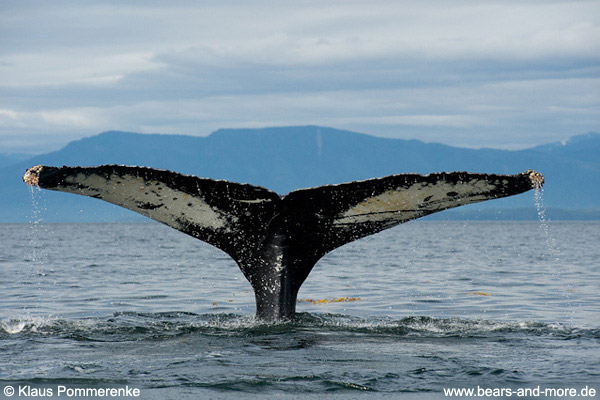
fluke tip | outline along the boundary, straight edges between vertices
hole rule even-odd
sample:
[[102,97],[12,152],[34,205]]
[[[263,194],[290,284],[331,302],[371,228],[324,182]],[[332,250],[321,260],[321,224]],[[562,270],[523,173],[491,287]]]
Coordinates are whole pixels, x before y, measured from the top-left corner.
[[41,165],[37,165],[28,169],[23,177],[23,181],[27,184],[31,186],[38,186],[39,182],[39,175],[44,166]]
[[544,182],[544,178],[542,174],[538,172],[534,171],[530,169],[530,170],[525,171],[531,181],[532,185],[534,189],[539,189],[543,186]]

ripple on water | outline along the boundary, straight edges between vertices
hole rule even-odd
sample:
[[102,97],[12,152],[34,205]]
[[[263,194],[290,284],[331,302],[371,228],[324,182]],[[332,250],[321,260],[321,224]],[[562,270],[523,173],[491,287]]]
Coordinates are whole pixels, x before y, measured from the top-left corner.
[[286,334],[291,332],[338,333],[359,333],[377,335],[389,335],[401,337],[469,337],[502,335],[537,336],[569,340],[579,338],[600,339],[600,329],[574,327],[555,323],[551,324],[532,321],[498,322],[479,319],[437,318],[422,316],[407,317],[399,320],[388,318],[364,318],[338,314],[298,313],[294,320],[279,322],[263,322],[252,317],[233,314],[198,314],[186,312],[165,312],[157,313],[119,312],[109,317],[70,320],[55,318],[36,318],[8,319],[0,321],[0,335],[40,335],[66,337],[77,339],[126,341],[133,340],[160,339],[189,334],[210,335],[231,335],[256,336]]
[[89,382],[93,385],[117,384],[122,382],[144,388],[148,391],[163,389],[172,394],[186,388],[218,393],[242,392],[251,394],[274,393],[303,394],[334,393],[346,396],[353,393],[439,392],[444,384],[476,385],[483,382],[502,386],[540,384],[539,376],[553,377],[560,376],[574,384],[593,376],[570,357],[564,358],[564,347],[580,349],[578,357],[588,357],[599,348],[600,331],[595,329],[528,321],[504,322],[477,319],[439,318],[416,316],[399,319],[385,318],[363,318],[340,314],[301,313],[290,322],[265,323],[250,317],[233,314],[198,314],[186,312],[166,312],[156,313],[121,312],[102,318],[71,319],[49,318],[19,318],[0,321],[0,337],[6,345],[0,355],[6,359],[6,367],[14,371],[12,378],[33,384],[48,384],[39,380],[41,374],[61,382]]

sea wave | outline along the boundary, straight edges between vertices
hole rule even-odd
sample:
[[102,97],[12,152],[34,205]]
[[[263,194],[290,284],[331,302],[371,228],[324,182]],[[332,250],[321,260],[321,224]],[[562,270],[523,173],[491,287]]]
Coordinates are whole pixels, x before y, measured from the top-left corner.
[[79,319],[43,318],[17,318],[0,320],[0,337],[10,337],[26,335],[50,336],[83,341],[130,341],[160,339],[194,334],[205,335],[252,336],[285,334],[290,332],[343,333],[396,336],[409,338],[414,337],[449,337],[460,338],[518,336],[545,337],[566,340],[583,338],[588,339],[600,339],[600,329],[534,321],[495,321],[479,319],[439,318],[424,316],[412,316],[400,319],[373,317],[356,317],[338,314],[299,313],[293,320],[269,323],[251,317],[234,314],[198,314],[183,312],[144,313],[134,312],[119,312],[107,317]]

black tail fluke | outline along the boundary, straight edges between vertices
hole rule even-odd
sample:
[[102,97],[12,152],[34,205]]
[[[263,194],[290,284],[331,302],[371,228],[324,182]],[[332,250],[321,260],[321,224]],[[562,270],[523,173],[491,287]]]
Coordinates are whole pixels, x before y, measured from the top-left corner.
[[136,212],[204,241],[224,251],[234,258],[243,257],[249,246],[255,246],[265,239],[267,232],[266,227],[281,199],[276,193],[261,187],[219,180],[205,179],[164,170],[133,166],[105,165],[92,167],[60,167],[36,166],[29,169],[23,178],[26,183],[50,190],[73,193],[100,199]]
[[423,175],[403,174],[368,180],[296,190],[283,197],[262,187],[203,178],[143,167],[106,165],[94,167],[56,167],[36,166],[29,169],[23,178],[26,183],[47,189],[73,193],[101,199],[139,213],[213,245],[229,254],[237,263],[254,288],[257,304],[257,317],[265,319],[285,319],[294,315],[297,292],[314,265],[323,255],[344,244],[422,216],[459,206],[518,194],[543,185],[542,174],[531,171],[516,175],[495,175],[458,172]]
[[478,174],[466,172],[434,173],[426,175],[412,174],[401,174],[361,181],[296,190],[284,197],[283,202],[298,218],[296,237],[300,236],[312,244],[307,247],[315,249],[322,255],[344,244],[381,231],[405,222],[454,207],[520,194],[543,184],[543,176],[538,173],[530,170],[524,173],[513,175]]

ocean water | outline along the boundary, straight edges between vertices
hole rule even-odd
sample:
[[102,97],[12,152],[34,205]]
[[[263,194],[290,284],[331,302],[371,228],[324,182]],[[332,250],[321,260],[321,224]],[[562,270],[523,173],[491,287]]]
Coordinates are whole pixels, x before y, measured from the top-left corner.
[[[69,388],[138,388],[142,399],[317,398],[445,398],[445,388],[531,389],[557,388],[600,389],[600,222],[474,222],[414,221],[345,246],[327,255],[318,263],[300,291],[297,319],[283,323],[266,324],[254,319],[254,296],[235,263],[223,252],[160,224],[0,224],[0,388],[51,390],[56,399],[59,385]],[[0,398],[25,398],[23,393],[8,397],[5,390]]]

